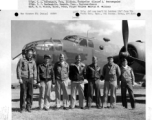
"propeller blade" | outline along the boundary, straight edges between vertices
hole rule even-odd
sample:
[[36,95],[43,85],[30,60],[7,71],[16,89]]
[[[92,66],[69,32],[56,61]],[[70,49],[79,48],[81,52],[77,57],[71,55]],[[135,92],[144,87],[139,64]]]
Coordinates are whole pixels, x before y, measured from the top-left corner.
[[137,58],[131,56],[127,56],[129,57],[127,58],[135,61],[140,64],[144,67],[145,67],[145,61],[140,60]]
[[19,54],[13,58],[13,60],[20,56],[22,53]]
[[122,31],[123,39],[125,50],[125,52],[128,52],[128,47],[127,49],[128,43],[129,31],[128,24],[127,20],[123,20],[122,23]]

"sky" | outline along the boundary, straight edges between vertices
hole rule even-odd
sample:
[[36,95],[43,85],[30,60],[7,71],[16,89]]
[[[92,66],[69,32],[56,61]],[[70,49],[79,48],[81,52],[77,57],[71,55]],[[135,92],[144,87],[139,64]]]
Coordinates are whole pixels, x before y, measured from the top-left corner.
[[[102,41],[104,37],[109,38],[111,43],[115,44],[121,47],[123,46],[122,33],[122,24],[121,20],[86,20],[77,20],[65,21],[67,20],[61,21],[63,20],[55,21],[42,21],[36,20],[38,21],[30,20],[25,21],[21,20],[19,21],[12,21],[11,24],[11,56],[12,58],[20,53],[25,44],[37,40],[54,38],[57,39],[62,39],[67,35],[76,35],[87,36],[87,32],[88,33],[88,37],[93,38],[95,38],[98,42]],[[129,42],[134,42],[132,41],[140,40],[145,41],[145,24],[146,24],[144,20],[128,20],[129,30]],[[16,75],[16,65],[19,59],[19,56],[16,60],[12,60],[12,83],[17,82]]]

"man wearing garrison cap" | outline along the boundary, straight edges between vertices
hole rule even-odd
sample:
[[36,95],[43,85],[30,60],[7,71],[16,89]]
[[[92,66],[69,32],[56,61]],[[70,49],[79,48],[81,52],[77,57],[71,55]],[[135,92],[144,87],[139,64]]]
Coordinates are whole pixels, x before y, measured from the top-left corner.
[[49,110],[50,99],[51,85],[54,84],[55,84],[55,77],[54,73],[53,66],[51,63],[52,57],[51,55],[44,55],[44,63],[39,65],[38,68],[38,84],[40,87],[39,105],[39,109],[42,110],[44,108],[45,110]]

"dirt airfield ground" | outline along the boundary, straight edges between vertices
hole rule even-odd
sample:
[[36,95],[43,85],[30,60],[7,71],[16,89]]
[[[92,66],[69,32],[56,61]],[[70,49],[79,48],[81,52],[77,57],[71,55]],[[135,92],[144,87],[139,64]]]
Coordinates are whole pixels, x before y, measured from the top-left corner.
[[[123,108],[121,102],[120,89],[117,90],[117,105],[115,109],[106,109],[108,108],[100,109],[96,109],[94,101],[91,109],[87,109],[85,110],[79,109],[78,104],[78,100],[76,105],[77,105],[75,109],[63,110],[64,109],[58,110],[54,110],[55,104],[55,102],[51,102],[51,107],[49,111],[39,111],[38,108],[38,103],[39,91],[38,89],[34,89],[33,101],[32,112],[30,113],[26,112],[22,113],[20,113],[19,104],[19,96],[20,90],[19,88],[13,89],[12,90],[12,120],[100,120],[98,119],[107,120],[145,120],[146,99],[145,90],[146,92],[145,88],[139,86],[135,86],[134,89],[135,98],[136,102],[136,109],[134,110],[132,110],[130,106],[129,97],[128,98],[128,109]],[[69,89],[69,93],[70,95],[70,91]],[[102,89],[101,92],[103,92]]]

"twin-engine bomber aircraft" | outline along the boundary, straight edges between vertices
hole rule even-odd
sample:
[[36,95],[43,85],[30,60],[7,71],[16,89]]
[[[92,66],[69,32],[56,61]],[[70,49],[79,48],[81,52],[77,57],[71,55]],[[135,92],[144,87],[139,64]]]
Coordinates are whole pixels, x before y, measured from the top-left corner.
[[[31,42],[25,45],[23,49],[25,51],[28,49],[33,49],[34,53],[34,57],[37,65],[41,64],[43,61],[43,56],[46,54],[51,54],[53,57],[53,63],[57,61],[60,53],[64,53],[66,61],[70,64],[75,61],[75,56],[80,53],[82,61],[83,62],[87,65],[91,64],[92,60],[92,56],[97,56],[98,58],[98,65],[102,68],[107,62],[107,57],[110,56],[114,56],[114,59],[115,63],[119,64],[120,62],[120,58],[123,57],[127,57],[129,62],[129,64],[133,69],[135,74],[136,80],[136,82],[144,82],[145,78],[145,43],[139,40],[135,41],[137,42],[132,42],[128,43],[128,39],[129,33],[128,24],[127,20],[123,20],[122,23],[122,32],[124,45],[121,49],[117,46],[113,44],[107,42],[110,40],[104,37],[103,41],[98,42],[92,38],[85,37],[77,35],[70,35],[66,36],[63,40],[55,39],[50,39],[42,40]],[[20,52],[20,54],[13,58],[13,60],[20,55],[22,54]]]

